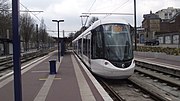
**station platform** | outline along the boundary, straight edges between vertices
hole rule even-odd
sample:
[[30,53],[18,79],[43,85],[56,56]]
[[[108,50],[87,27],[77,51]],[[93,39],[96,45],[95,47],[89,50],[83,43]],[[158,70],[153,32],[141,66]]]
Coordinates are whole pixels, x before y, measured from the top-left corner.
[[[49,67],[49,60],[56,59],[57,57],[57,51],[55,51],[45,56],[35,60],[26,65],[22,66],[22,100],[25,101],[112,101],[112,99],[111,98],[103,88],[96,80],[83,64],[77,61],[78,60],[70,51],[66,53],[63,57],[60,58],[60,62],[56,62],[56,66],[57,74],[50,75]],[[13,73],[10,73],[2,77],[0,77],[0,101],[13,101],[14,99]]]

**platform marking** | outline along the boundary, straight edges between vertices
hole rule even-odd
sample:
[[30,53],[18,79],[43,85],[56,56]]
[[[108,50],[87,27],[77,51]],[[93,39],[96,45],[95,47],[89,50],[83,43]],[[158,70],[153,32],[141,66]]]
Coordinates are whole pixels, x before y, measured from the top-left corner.
[[46,73],[51,71],[48,70],[46,71],[30,71],[33,73]]
[[[82,62],[80,62],[80,64],[83,68],[92,82],[95,86],[95,87],[98,91],[104,100],[105,101],[113,101],[111,97],[109,95],[105,90],[94,77],[89,71],[86,67]],[[78,61],[82,61],[76,56],[75,54],[75,56],[78,60]]]
[[[33,61],[26,65],[22,67],[21,68],[22,72],[21,70],[21,74],[23,74],[29,70],[43,61],[49,57],[50,56],[44,56],[40,58],[34,61]],[[1,88],[13,80],[13,74],[12,76],[13,72],[13,71],[9,73],[1,77],[0,80],[2,80],[4,81],[2,81],[0,83],[0,88]],[[4,80],[2,79],[6,79]]]
[[[38,80],[43,81],[44,81],[48,79],[49,78],[41,78]],[[52,80],[61,80],[61,78],[55,78]]]
[[45,82],[43,86],[40,90],[38,94],[35,98],[34,101],[45,101],[46,97],[53,82],[53,80],[55,76],[56,75],[49,75],[47,80]]
[[158,59],[156,58],[144,58],[147,59],[151,59],[149,60],[154,59]]
[[80,88],[80,92],[82,100],[83,101],[96,101],[96,100],[87,82],[80,69],[80,68],[77,63],[74,57],[74,56],[71,55],[71,60],[72,58],[73,65],[77,79],[79,88]]
[[[39,92],[35,98],[34,101],[45,101],[51,86],[55,77],[55,75],[49,75],[47,79],[43,85]],[[61,60],[62,62],[63,57],[61,57],[60,60],[60,62],[57,62],[56,67],[58,68],[55,70],[59,71],[58,70],[60,66]]]

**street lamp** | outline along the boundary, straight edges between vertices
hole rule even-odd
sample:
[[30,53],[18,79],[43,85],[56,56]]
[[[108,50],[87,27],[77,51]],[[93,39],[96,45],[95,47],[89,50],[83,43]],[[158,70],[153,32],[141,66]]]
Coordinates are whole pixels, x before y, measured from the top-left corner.
[[58,60],[60,63],[60,56],[59,43],[59,22],[64,22],[64,20],[52,20],[52,22],[57,22],[58,32]]

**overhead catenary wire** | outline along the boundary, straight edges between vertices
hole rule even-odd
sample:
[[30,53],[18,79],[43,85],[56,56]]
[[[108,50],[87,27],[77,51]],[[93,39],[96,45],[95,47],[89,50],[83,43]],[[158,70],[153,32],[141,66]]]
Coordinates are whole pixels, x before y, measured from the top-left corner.
[[106,12],[108,13],[83,13],[81,14],[85,14],[88,15],[86,14],[91,15],[134,15],[131,13],[110,13]]
[[[105,6],[101,7],[103,6],[99,6],[93,9],[90,10],[95,12],[99,10],[104,10],[105,11],[116,8],[115,10],[119,8],[123,5],[125,4],[121,4],[121,6],[119,3],[115,3],[115,5],[110,5],[103,7]],[[124,3],[129,2],[129,0],[127,1]],[[112,11],[114,11],[113,9]],[[112,4],[113,4],[113,3],[112,2]]]
[[114,13],[115,11],[129,2],[130,0],[125,1],[124,3],[114,9],[110,12],[103,13],[101,12],[96,13],[92,12],[91,13],[89,12],[92,8],[96,0],[95,0],[91,6],[88,11],[88,13],[82,13],[82,14],[95,15],[93,14],[97,15],[95,14],[105,15],[105,17],[104,18],[110,15],[134,15],[131,13]]
[[[32,15],[33,13],[33,17],[34,15],[38,21],[41,22],[41,20],[31,11],[25,6],[21,3],[19,4],[26,9],[28,13],[29,11]],[[44,24],[47,29],[52,30],[45,24]],[[54,31],[53,33],[55,34]]]
[[[20,12],[39,12],[37,13],[42,12],[44,11],[31,11],[33,10],[29,11],[25,10],[20,10]],[[13,11],[10,9],[1,9],[0,7],[0,11]]]
[[113,10],[111,11],[114,12],[115,11],[129,2],[129,0],[128,0],[121,5]]
[[[79,16],[81,17],[82,28],[84,25],[85,27],[88,20],[89,16],[87,15],[83,15]],[[95,3],[97,1],[95,0],[94,1],[90,7],[88,11],[89,13]],[[85,22],[83,24],[83,18],[86,18]]]
[[[118,9],[123,6],[129,2],[129,0],[127,0],[127,1],[123,3],[123,4],[111,11],[112,13]],[[111,15],[110,13],[109,15],[107,15],[103,18],[105,18]]]
[[[30,10],[25,6],[21,3],[19,4],[23,7],[29,12]],[[32,14],[41,22],[41,21],[34,13],[30,12]]]
[[90,7],[88,11],[89,13],[95,3],[97,1],[95,0],[94,1]]

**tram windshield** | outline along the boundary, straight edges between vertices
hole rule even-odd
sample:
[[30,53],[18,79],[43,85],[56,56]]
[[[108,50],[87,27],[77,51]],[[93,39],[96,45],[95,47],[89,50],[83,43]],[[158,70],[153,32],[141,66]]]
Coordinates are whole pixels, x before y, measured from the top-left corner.
[[131,37],[128,26],[123,24],[110,24],[106,25],[103,25],[104,40],[105,48],[105,54],[104,54],[106,59],[114,61],[125,61],[133,58],[132,44]]

